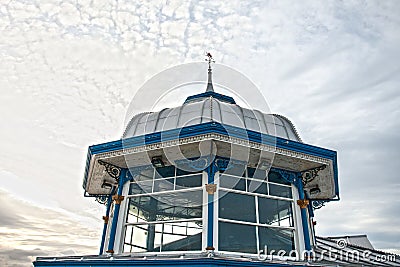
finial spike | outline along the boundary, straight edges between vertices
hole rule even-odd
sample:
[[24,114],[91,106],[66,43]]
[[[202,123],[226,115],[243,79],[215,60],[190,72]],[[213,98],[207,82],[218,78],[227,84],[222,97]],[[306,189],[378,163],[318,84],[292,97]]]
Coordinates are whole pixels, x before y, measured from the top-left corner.
[[212,81],[212,72],[211,63],[215,63],[215,61],[212,56],[211,53],[207,52],[206,55],[207,58],[204,60],[208,61],[208,79],[206,92],[214,92]]

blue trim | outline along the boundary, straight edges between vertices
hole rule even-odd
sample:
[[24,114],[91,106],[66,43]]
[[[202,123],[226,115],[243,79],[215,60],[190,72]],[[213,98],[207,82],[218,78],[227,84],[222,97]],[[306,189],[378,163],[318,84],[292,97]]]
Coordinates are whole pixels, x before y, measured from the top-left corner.
[[214,133],[229,136],[276,147],[332,160],[334,173],[335,193],[338,198],[339,196],[339,190],[337,164],[337,153],[334,151],[302,143],[249,130],[229,125],[225,125],[215,122],[209,122],[207,123],[199,124],[176,129],[153,133],[149,134],[110,142],[91,146],[89,148],[87,164],[85,171],[84,186],[86,187],[89,166],[92,155],[125,149],[167,141],[175,140],[181,138],[191,137],[205,134]]
[[191,137],[205,134],[214,133],[220,134],[243,139],[253,142],[275,146],[278,148],[288,149],[293,151],[300,152],[333,160],[336,156],[336,152],[331,150],[326,149],[282,138],[260,133],[253,131],[229,125],[225,125],[215,122],[208,122],[206,123],[160,132],[124,139],[91,146],[89,148],[91,155],[103,153],[118,150],[125,149],[162,142],[163,141],[169,141],[181,138]]
[[47,261],[42,261],[40,260],[33,262],[35,267],[46,266],[61,266],[66,267],[70,266],[79,267],[102,267],[106,266],[123,267],[133,266],[137,267],[148,266],[171,266],[190,267],[194,266],[211,267],[228,267],[232,266],[249,267],[270,267],[307,266],[307,263],[271,263],[267,261],[261,262],[256,262],[240,260],[233,260],[209,258],[192,259],[156,260],[144,260],[120,259],[116,258],[111,260],[107,258],[102,260],[90,259],[86,260],[84,259],[51,261],[50,257]]
[[[113,216],[112,226],[111,226],[109,243],[108,246],[108,251],[112,251],[114,250],[114,246],[116,230],[118,222],[119,212],[120,208],[120,204],[115,204]],[[117,194],[120,195],[122,195],[123,187],[126,181],[130,180],[126,178],[127,174],[127,169],[121,169],[121,172],[119,180],[118,190]]]
[[92,155],[90,147],[89,146],[88,151],[87,157],[86,159],[85,174],[83,182],[83,185],[82,185],[85,190],[85,194],[86,193],[86,189],[88,177],[88,175],[87,175],[89,171],[90,161],[92,157]]
[[[103,254],[105,239],[108,223],[105,222],[103,228],[101,243],[101,245],[99,251],[99,255]],[[104,216],[109,217],[110,209],[112,201],[112,193],[108,196],[106,212],[106,215]],[[113,192],[113,188],[112,190],[111,192]]]
[[310,202],[307,208],[308,208],[308,211],[311,218],[314,218],[314,211],[312,207],[312,202],[310,199]]
[[[300,208],[301,210],[301,215],[303,232],[304,238],[305,248],[307,251],[311,251],[311,245],[309,229],[309,223],[307,213],[307,209],[305,208]],[[304,189],[303,191],[303,186],[301,178],[301,174],[299,172],[297,180],[297,186],[299,194],[299,198],[300,200],[304,200],[305,198]]]
[[210,92],[205,92],[203,93],[190,96],[185,100],[184,104],[186,104],[193,101],[193,100],[205,98],[212,97],[227,103],[234,104],[236,104],[235,100],[232,97],[220,94],[215,92],[209,91]]
[[[208,199],[207,206],[208,210],[207,223],[207,247],[210,248],[214,248],[214,242],[213,238],[214,228],[214,194],[209,194],[207,195]],[[207,169],[208,183],[209,184],[214,184],[214,178],[216,171],[215,163],[213,160]]]

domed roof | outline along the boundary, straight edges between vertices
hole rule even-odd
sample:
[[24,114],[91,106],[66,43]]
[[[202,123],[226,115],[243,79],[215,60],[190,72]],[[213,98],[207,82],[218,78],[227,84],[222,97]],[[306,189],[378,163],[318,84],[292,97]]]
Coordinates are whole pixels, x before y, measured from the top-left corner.
[[289,119],[283,116],[275,114],[266,114],[259,111],[240,107],[231,97],[219,94],[212,91],[208,91],[204,93],[188,97],[182,106],[171,108],[166,108],[158,112],[146,112],[135,115],[129,122],[122,137],[126,138],[185,127],[188,126],[211,122],[216,122],[225,125],[239,127],[245,129],[279,137],[293,141],[302,142],[294,126]]
[[214,61],[208,52],[208,78],[206,91],[200,94],[189,96],[181,107],[170,108],[166,108],[158,112],[146,112],[135,115],[129,122],[123,134],[123,138],[127,138],[137,136],[169,130],[178,129],[189,126],[212,122],[237,127],[294,141],[302,142],[294,126],[289,119],[283,116],[275,114],[266,114],[259,111],[240,107],[232,97],[224,95],[214,92],[212,81],[212,74],[211,63]]

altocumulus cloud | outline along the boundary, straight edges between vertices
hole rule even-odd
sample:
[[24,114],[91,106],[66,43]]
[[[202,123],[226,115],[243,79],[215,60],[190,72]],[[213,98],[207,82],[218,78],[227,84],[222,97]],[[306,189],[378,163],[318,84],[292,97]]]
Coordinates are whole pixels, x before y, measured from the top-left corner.
[[23,200],[16,199],[7,192],[0,190],[0,200],[2,204],[0,224],[1,241],[0,266],[29,266],[34,256],[59,255],[89,254],[93,253],[93,248],[98,242],[98,236],[100,232],[98,228],[92,229],[83,224],[78,219],[72,218],[66,211],[39,207]]
[[[307,143],[328,147],[338,151],[342,201],[328,205],[317,212],[317,230],[319,235],[333,235],[367,233],[378,249],[400,250],[398,183],[400,117],[399,102],[400,23],[398,19],[400,5],[399,1],[310,1],[298,3],[293,1],[230,1],[222,4],[212,1],[153,1],[146,3],[131,1],[15,1],[0,4],[0,94],[2,99],[0,125],[0,182],[2,202],[0,242],[1,246],[0,262],[12,266],[28,265],[35,255],[55,255],[79,253],[96,254],[100,236],[102,207],[83,197],[80,186],[87,145],[119,138],[122,132],[124,115],[130,100],[142,83],[156,73],[175,64],[201,60],[205,50],[211,50],[219,63],[230,65],[247,75],[260,87],[272,111],[290,117]],[[262,110],[261,102],[254,101],[253,106]]]

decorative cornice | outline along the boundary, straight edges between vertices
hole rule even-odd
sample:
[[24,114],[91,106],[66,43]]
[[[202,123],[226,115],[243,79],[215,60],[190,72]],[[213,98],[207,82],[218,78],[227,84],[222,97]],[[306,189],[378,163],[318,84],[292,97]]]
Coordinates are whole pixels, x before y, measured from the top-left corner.
[[320,157],[299,152],[275,147],[268,145],[252,142],[238,138],[233,137],[229,137],[221,134],[212,133],[191,137],[183,138],[176,140],[167,141],[149,145],[145,145],[132,148],[125,148],[118,150],[95,154],[92,156],[100,159],[104,159],[112,157],[121,156],[127,155],[140,152],[144,152],[162,148],[166,148],[181,145],[187,144],[196,143],[200,141],[210,140],[226,142],[231,144],[240,145],[250,148],[258,149],[267,152],[272,152],[278,154],[311,161],[323,164],[329,164],[330,160]]
[[121,156],[161,149],[188,144],[194,144],[203,141],[213,140],[246,147],[300,160],[312,162],[329,166],[326,175],[334,179],[332,182],[335,187],[336,194],[338,195],[336,152],[329,150],[293,141],[261,134],[236,127],[221,124],[213,122],[214,123],[206,123],[152,134],[115,141],[90,147],[88,155],[89,156],[84,179],[84,189],[90,188],[90,181],[86,178],[94,175],[94,171],[98,171],[98,160],[106,160]]

